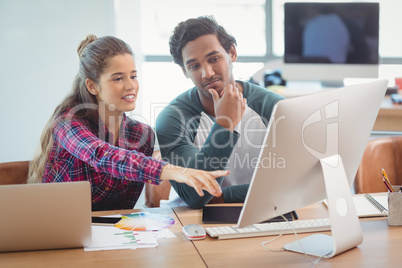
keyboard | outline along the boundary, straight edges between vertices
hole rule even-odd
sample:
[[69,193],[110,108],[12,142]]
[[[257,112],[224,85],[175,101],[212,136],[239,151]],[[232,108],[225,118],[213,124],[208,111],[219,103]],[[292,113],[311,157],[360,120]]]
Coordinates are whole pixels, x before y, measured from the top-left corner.
[[287,234],[294,233],[293,228],[298,233],[305,233],[312,232],[327,231],[331,230],[330,218],[322,218],[320,219],[302,220],[298,220],[286,222],[276,222],[256,224],[251,225],[244,228],[239,228],[235,226],[226,226],[206,227],[205,229],[208,234],[212,237],[216,237],[220,239],[242,238],[247,237],[268,236],[273,235]]

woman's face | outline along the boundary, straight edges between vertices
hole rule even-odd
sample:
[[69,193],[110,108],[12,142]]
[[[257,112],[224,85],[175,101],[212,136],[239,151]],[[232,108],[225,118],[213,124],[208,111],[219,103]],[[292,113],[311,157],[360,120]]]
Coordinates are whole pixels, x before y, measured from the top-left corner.
[[129,54],[125,54],[121,55],[117,55],[109,59],[109,66],[100,77],[96,96],[99,107],[105,107],[105,111],[107,111],[108,115],[120,115],[125,112],[131,111],[135,109],[135,104],[139,89],[139,84],[137,78],[137,71],[133,57]]

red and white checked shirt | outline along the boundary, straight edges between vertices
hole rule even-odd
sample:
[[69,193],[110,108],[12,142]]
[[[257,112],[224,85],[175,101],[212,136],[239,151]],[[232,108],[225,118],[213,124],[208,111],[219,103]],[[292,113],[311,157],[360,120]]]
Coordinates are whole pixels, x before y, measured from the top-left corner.
[[133,208],[143,188],[144,182],[155,184],[160,184],[160,175],[163,167],[167,162],[157,160],[152,157],[155,135],[150,126],[133,120],[124,115],[120,131],[120,135],[116,147],[105,141],[113,140],[113,134],[107,130],[103,122],[99,118],[99,125],[92,124],[86,119],[69,117],[67,111],[59,116],[53,129],[53,137],[54,143],[49,155],[49,160],[45,167],[43,183],[56,182],[81,181],[85,180],[91,182],[92,202],[92,210],[102,210],[129,209]]

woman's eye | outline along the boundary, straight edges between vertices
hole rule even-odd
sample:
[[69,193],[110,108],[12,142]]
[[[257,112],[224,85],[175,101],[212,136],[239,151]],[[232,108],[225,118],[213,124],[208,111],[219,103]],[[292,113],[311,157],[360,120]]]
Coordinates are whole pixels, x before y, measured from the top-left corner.
[[131,76],[131,80],[132,78],[133,80],[138,78],[136,77],[138,76]]
[[118,77],[113,80],[115,81],[121,81],[122,79],[122,77]]

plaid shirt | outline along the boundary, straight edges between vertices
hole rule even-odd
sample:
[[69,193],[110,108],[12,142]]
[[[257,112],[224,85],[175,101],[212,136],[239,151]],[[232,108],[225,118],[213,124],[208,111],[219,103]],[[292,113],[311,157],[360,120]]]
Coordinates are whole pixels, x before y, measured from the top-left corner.
[[143,189],[144,182],[155,184],[159,184],[160,175],[163,167],[166,163],[152,158],[155,133],[149,126],[133,120],[124,115],[117,145],[114,146],[104,141],[113,140],[113,134],[107,130],[103,122],[99,119],[99,125],[91,124],[87,119],[79,119],[69,116],[67,111],[59,116],[53,129],[53,135],[54,143],[49,154],[49,160],[45,168],[43,182],[47,183],[52,182],[87,181],[91,182],[92,202],[92,210],[132,209]]

